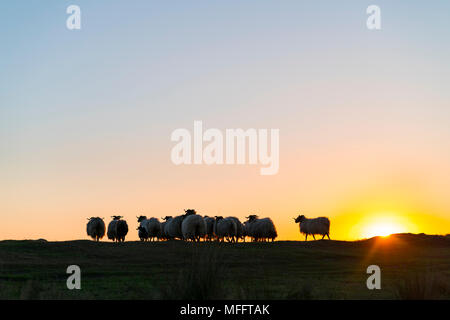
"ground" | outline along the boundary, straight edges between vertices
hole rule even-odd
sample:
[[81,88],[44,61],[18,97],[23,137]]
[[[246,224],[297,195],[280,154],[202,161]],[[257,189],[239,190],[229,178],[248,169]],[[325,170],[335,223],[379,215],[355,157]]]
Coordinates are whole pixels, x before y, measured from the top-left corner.
[[[353,242],[324,240],[303,242],[291,241],[280,241],[272,243],[190,243],[175,241],[145,243],[137,242],[114,243],[103,241],[98,243],[87,240],[48,242],[44,240],[0,241],[0,299],[321,299],[450,299],[450,236],[437,236],[400,234],[385,238],[375,238]],[[66,286],[67,277],[66,270],[69,265],[78,265],[81,269],[81,290],[68,290]],[[366,284],[369,274],[365,271],[369,265],[378,265],[381,269],[381,290],[368,290]]]

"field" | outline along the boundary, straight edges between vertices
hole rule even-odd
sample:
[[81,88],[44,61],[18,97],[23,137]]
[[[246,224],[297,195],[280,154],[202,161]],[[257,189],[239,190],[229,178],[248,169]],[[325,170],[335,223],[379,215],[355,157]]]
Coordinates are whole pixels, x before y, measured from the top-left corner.
[[[0,241],[0,299],[253,299],[450,299],[450,237],[401,234],[384,238],[376,238],[353,242],[323,240],[306,242],[282,241],[271,243],[189,243],[178,241],[148,243],[134,242],[117,243],[82,240],[62,242],[48,242],[44,240]],[[81,290],[68,290],[66,286],[66,267],[76,264],[81,267]],[[368,276],[366,268],[373,263],[381,268],[381,290],[368,290],[366,286]]]

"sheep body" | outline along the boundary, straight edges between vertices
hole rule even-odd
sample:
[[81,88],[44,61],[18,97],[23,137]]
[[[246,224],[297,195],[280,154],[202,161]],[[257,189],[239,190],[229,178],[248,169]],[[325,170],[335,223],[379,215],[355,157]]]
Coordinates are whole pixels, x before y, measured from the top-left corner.
[[105,233],[105,224],[103,220],[99,217],[91,217],[88,222],[87,225],[87,235],[91,237],[93,239],[98,242],[100,239],[104,237]]
[[138,232],[138,237],[139,237],[141,241],[147,241],[148,239],[148,235],[147,231],[144,227],[140,226],[137,228]]
[[315,234],[322,235],[322,240],[326,235],[330,239],[329,235],[330,223],[329,219],[326,217],[321,217],[310,219],[307,218],[303,215],[296,217],[295,222],[299,224],[300,233],[305,234],[305,242],[308,235],[312,235],[315,240]]
[[118,242],[124,242],[125,240],[125,236],[127,235],[128,231],[128,226],[126,221],[124,220],[119,220],[117,224],[116,225],[116,238]]
[[224,218],[220,216],[218,218],[217,216],[214,225],[214,233],[218,240],[223,242],[226,237],[228,241],[232,241],[235,236],[237,232],[237,228],[236,224],[234,220],[229,218]]
[[159,236],[158,234],[158,239],[161,240],[166,240],[167,238],[167,236],[165,232],[165,227],[167,223],[167,221],[163,221],[165,222],[161,222],[161,226]]
[[184,218],[184,215],[180,215],[173,218],[170,218],[167,222],[165,229],[166,234],[169,239],[173,239],[178,238],[182,240],[183,236],[181,228],[182,222]]
[[185,217],[182,222],[181,226],[183,238],[185,240],[200,241],[200,238],[203,238],[206,234],[206,224],[204,218],[196,214],[192,214]]
[[116,227],[118,220],[112,220],[108,225],[107,236],[109,240],[115,241],[116,239]]
[[155,218],[151,218],[143,220],[139,223],[141,223],[141,227],[145,228],[146,231],[149,239],[152,240],[160,235],[161,229],[161,223]]
[[234,221],[236,225],[235,241],[238,242],[239,239],[243,239],[244,235],[244,229],[243,225],[237,217],[227,217],[227,219],[230,219]]
[[215,219],[211,217],[206,216],[202,219],[204,219],[206,226],[206,239],[210,241],[214,238],[214,227]]
[[246,224],[246,231],[247,235],[253,238],[253,241],[266,241],[270,239],[273,241],[277,236],[277,232],[275,226],[273,222],[270,218],[265,218],[259,219],[256,215],[252,215],[248,217],[249,219]]
[[128,231],[128,226],[126,221],[124,220],[119,220],[123,217],[119,216],[113,216],[113,220],[109,223],[108,228],[107,235],[109,240],[120,242],[124,242],[125,240],[125,236],[127,235]]

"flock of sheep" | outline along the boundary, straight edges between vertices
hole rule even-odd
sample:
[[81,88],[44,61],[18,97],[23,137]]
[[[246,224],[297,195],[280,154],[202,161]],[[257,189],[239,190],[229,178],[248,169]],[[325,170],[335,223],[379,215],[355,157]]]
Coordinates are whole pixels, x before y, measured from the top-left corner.
[[[225,217],[219,216],[211,217],[198,215],[194,209],[187,209],[183,215],[173,217],[169,216],[162,218],[163,222],[161,222],[156,218],[148,218],[145,216],[136,217],[139,225],[137,229],[139,237],[141,241],[156,241],[177,239],[197,242],[202,241],[212,241],[214,240],[222,242],[226,241],[231,242],[245,241],[247,236],[254,242],[263,241],[274,241],[277,236],[277,232],[273,221],[269,218],[260,218],[256,215],[251,215],[247,217],[247,221],[241,223],[239,219],[235,217]],[[303,215],[293,219],[299,224],[301,234],[306,234],[305,241],[307,240],[308,235],[312,235],[314,239],[317,234],[322,235],[322,240],[326,236],[330,239],[329,235],[330,223],[329,218],[323,217],[308,219]],[[128,227],[127,223],[122,216],[112,216],[113,220],[108,224],[107,235],[108,239],[119,242],[123,242],[128,232]],[[87,234],[97,242],[105,236],[105,227],[104,218],[96,217],[90,217],[87,226]]]

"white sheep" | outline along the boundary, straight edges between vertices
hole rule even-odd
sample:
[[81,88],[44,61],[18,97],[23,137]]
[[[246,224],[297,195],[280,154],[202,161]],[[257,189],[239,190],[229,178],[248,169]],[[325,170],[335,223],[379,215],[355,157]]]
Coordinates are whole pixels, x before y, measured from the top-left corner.
[[116,227],[118,220],[113,219],[108,225],[107,236],[109,240],[115,241],[116,239]]
[[[158,234],[158,239],[161,240],[166,240],[168,239],[166,234],[165,231],[165,227],[167,223],[167,221],[163,221],[162,223],[161,221],[161,228],[159,236]],[[162,220],[165,220],[165,218],[162,218]]]
[[214,237],[214,227],[215,219],[211,217],[207,216],[204,216],[204,220],[206,224],[206,240],[211,241]]
[[321,217],[310,219],[306,218],[304,215],[300,215],[294,219],[296,223],[299,223],[300,233],[305,234],[305,241],[307,241],[307,236],[312,235],[315,241],[315,234],[322,235],[322,240],[326,235],[330,241],[329,231],[330,227],[330,220],[326,217]]
[[171,237],[169,235],[169,227],[170,223],[173,218],[172,216],[167,216],[161,219],[164,220],[164,226],[162,230],[162,232],[167,241],[171,239]]
[[149,218],[148,220],[146,216],[141,216],[137,217],[141,228],[145,229],[145,233],[141,231],[144,235],[146,233],[149,240],[152,241],[158,238],[161,232],[161,224],[158,220],[157,218]]
[[143,226],[138,226],[137,231],[138,229],[138,236],[142,242],[143,240],[144,242],[148,240],[148,234],[146,228],[142,227]]
[[234,237],[235,237],[237,232],[237,228],[236,224],[234,220],[229,218],[224,218],[221,216],[216,216],[215,218],[214,229],[214,233],[220,243],[221,240],[223,242],[225,238],[230,242],[230,241],[234,241]]
[[164,230],[166,235],[168,239],[174,239],[178,238],[179,239],[183,239],[182,231],[181,228],[182,222],[184,218],[184,215],[180,215],[173,218],[169,217],[166,221],[165,229]]
[[247,221],[246,221],[242,224],[243,226],[243,239],[244,243],[246,241],[246,237],[249,236],[248,232],[248,228],[249,226]]
[[247,235],[253,238],[253,241],[266,241],[270,239],[274,241],[277,236],[277,232],[275,226],[273,222],[270,218],[265,218],[259,219],[257,215],[250,215],[246,224],[245,225]]
[[199,242],[201,238],[205,237],[206,233],[206,224],[202,216],[196,214],[195,210],[191,209],[186,210],[185,218],[183,219],[181,227],[184,240],[190,240]]
[[235,238],[235,242],[238,242],[239,239],[244,239],[244,229],[243,225],[237,217],[228,217],[225,219],[230,219],[234,221],[236,225],[236,231]]
[[107,233],[108,239],[119,242],[123,242],[125,241],[125,237],[128,232],[128,226],[125,220],[121,220],[122,216],[112,216],[113,220],[109,223]]
[[88,218],[89,222],[87,224],[87,234],[93,239],[98,242],[105,234],[105,224],[103,220],[105,218],[96,217],[95,217]]

